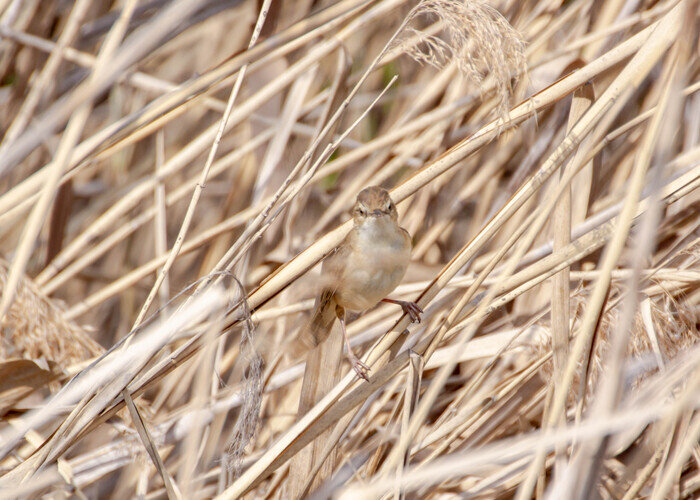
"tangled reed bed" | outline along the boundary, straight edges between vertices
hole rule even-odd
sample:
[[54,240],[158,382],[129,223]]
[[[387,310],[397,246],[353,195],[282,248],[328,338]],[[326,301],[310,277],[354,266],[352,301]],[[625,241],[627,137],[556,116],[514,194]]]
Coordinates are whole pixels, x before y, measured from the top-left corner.
[[[700,492],[700,354],[698,328],[700,268],[700,116],[697,1],[547,1],[349,0],[310,2],[181,0],[142,2],[53,2],[0,0],[0,125],[1,339],[0,350],[0,497],[285,498],[473,497],[478,498],[695,498]],[[359,381],[345,364],[339,382],[305,415],[296,416],[306,351],[301,337],[318,289],[318,262],[342,240],[355,195],[368,184],[388,187],[413,241],[412,263],[395,297],[417,301],[425,312],[421,323],[412,325],[389,304],[370,310],[348,324],[354,347],[371,367],[370,383]],[[308,471],[292,458],[312,440],[322,455]]]

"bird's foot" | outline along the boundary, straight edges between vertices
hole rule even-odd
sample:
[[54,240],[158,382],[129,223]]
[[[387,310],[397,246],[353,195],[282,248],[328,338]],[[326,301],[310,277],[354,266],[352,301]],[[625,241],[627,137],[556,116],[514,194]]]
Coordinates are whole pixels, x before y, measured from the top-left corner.
[[381,300],[383,302],[390,303],[399,305],[402,309],[404,313],[408,315],[412,323],[417,323],[421,321],[420,315],[423,311],[418,304],[413,302],[386,298]]
[[349,352],[347,358],[353,369],[360,378],[365,380],[365,381],[369,382],[368,372],[370,371],[370,367],[353,354],[355,353]]
[[412,323],[419,323],[421,320],[420,314],[424,312],[416,302],[403,301],[397,301],[401,307],[404,313],[408,315]]

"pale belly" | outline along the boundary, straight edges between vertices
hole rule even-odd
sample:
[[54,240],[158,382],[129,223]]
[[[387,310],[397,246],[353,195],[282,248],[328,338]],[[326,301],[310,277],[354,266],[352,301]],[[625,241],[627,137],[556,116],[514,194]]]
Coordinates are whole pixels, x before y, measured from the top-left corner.
[[402,234],[380,237],[370,233],[361,238],[359,243],[365,248],[363,261],[355,260],[347,265],[345,269],[342,289],[336,290],[336,297],[338,304],[347,309],[358,311],[366,310],[374,306],[393,291],[403,278],[410,258],[410,244],[404,238]]

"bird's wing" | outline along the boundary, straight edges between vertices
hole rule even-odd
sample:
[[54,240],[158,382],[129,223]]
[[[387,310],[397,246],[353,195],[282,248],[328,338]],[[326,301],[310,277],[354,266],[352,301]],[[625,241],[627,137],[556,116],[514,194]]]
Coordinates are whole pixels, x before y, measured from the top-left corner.
[[349,237],[346,237],[339,246],[334,249],[324,260],[321,273],[324,284],[324,288],[330,288],[335,291],[333,284],[338,282],[342,277],[345,271],[345,265],[349,258],[351,250],[351,246],[349,241]]
[[412,238],[410,234],[405,228],[401,227],[400,227],[405,239],[410,247],[412,247]]
[[341,244],[325,257],[322,266],[320,292],[316,300],[313,314],[309,326],[310,336],[308,340],[312,346],[316,346],[324,342],[329,333],[336,316],[335,308],[336,304],[334,297],[335,292],[344,272],[345,264],[349,255],[350,247],[345,239]]

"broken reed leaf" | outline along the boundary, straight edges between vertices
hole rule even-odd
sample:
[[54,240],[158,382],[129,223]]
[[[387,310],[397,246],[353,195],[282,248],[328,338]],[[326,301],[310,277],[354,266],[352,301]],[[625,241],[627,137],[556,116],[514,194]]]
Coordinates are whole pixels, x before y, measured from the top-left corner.
[[4,416],[15,404],[36,390],[48,387],[49,383],[62,375],[54,362],[48,363],[42,360],[37,361],[26,359],[10,359],[0,362],[0,417]]

